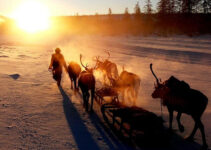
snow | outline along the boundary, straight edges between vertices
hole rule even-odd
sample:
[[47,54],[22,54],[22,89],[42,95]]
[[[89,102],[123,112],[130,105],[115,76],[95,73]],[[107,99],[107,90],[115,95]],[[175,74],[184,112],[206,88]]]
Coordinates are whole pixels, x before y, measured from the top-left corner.
[[[153,90],[154,79],[149,68],[149,64],[153,63],[154,70],[158,77],[165,81],[172,75],[189,83],[192,88],[202,91],[210,100],[211,96],[211,36],[204,36],[191,38],[186,36],[164,37],[152,36],[148,37],[136,36],[137,37],[125,36],[117,37],[101,36],[71,36],[60,38],[48,38],[36,39],[25,41],[18,37],[0,37],[0,83],[1,87],[0,94],[0,149],[134,149],[123,143],[109,130],[107,130],[99,113],[91,115],[86,113],[82,105],[81,95],[73,92],[70,88],[70,82],[67,74],[63,74],[62,84],[62,88],[58,88],[48,69],[51,55],[56,47],[60,47],[64,55],[67,62],[71,61],[75,61],[79,63],[79,54],[82,53],[84,62],[89,64],[89,66],[94,66],[93,57],[99,55],[105,58],[107,57],[103,50],[109,50],[111,54],[111,60],[117,64],[120,74],[123,65],[127,71],[133,72],[140,76],[141,80],[141,87],[138,100],[138,105],[148,110],[160,115],[160,101],[151,98],[151,94]],[[209,146],[211,146],[211,105],[209,102],[207,108],[202,118],[204,124],[207,141]],[[182,122],[187,130],[181,135],[178,130],[176,132],[183,137],[189,134],[193,127],[193,122],[189,115],[182,115]],[[168,114],[165,107],[163,111],[163,116],[166,121],[165,125],[168,126]],[[201,136],[199,131],[196,135],[196,142],[201,144]],[[174,149],[179,149],[184,146],[184,142],[179,144],[174,145]],[[172,128],[177,129],[176,119]],[[192,145],[188,148],[197,149],[197,146]],[[95,112],[99,111],[95,103]]]

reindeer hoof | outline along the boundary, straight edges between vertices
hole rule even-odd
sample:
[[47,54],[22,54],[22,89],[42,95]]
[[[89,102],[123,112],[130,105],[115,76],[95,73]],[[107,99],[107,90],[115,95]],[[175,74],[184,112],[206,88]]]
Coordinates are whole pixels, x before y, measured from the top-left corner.
[[179,127],[180,132],[182,132],[183,134],[184,130],[184,126],[182,125],[180,126]]

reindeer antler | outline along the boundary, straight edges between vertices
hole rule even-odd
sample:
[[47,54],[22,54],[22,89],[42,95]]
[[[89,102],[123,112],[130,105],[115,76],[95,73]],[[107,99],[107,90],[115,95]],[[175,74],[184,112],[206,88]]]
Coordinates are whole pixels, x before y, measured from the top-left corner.
[[159,80],[155,74],[152,68],[152,62],[150,65],[150,69],[152,73],[156,80],[157,84],[161,84],[159,82]]
[[82,55],[80,53],[80,62],[83,67],[87,70],[88,68],[87,69],[88,65],[84,66],[82,62]]
[[95,56],[93,59],[93,61],[99,61],[100,56]]
[[108,54],[108,58],[107,59],[111,58],[110,57],[110,54],[108,50],[106,50],[104,51]]

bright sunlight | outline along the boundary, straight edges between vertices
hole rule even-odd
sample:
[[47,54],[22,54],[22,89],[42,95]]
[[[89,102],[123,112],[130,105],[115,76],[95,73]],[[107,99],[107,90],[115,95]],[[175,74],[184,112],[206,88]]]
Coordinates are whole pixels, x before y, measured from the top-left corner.
[[29,33],[34,33],[48,29],[50,25],[50,21],[49,19],[50,15],[47,7],[43,4],[37,1],[25,1],[19,6],[17,8],[14,12],[12,16],[16,21],[18,26],[23,30]]

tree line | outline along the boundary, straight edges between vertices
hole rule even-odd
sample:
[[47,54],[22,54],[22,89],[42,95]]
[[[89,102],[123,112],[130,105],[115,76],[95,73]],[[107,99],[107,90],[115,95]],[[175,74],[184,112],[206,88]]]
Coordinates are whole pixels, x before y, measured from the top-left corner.
[[[156,10],[153,10],[151,0],[145,0],[145,4],[143,8],[144,8],[143,13],[147,14],[156,13],[162,14],[183,13],[183,14],[186,13],[192,14],[193,13],[202,13],[206,14],[211,13],[211,0],[159,0],[157,4]],[[140,2],[137,2],[134,8],[134,14],[140,14],[142,13],[141,10],[139,3]],[[129,12],[128,8],[125,8],[125,14],[129,14]],[[109,9],[109,13],[111,16],[112,11],[110,7]]]
[[[97,13],[94,15],[86,15],[82,16],[78,15],[72,16],[66,16],[52,17],[52,24],[53,26],[52,31],[57,35],[81,34],[116,35],[155,35],[166,36],[174,34],[185,34],[191,36],[199,35],[204,34],[211,34],[211,10],[210,6],[211,0],[161,0],[158,2],[156,12],[152,7],[151,0],[146,0],[142,11],[138,1],[135,5],[132,14],[126,7],[123,14],[113,14],[111,8],[108,9],[108,14],[101,15]],[[14,28],[15,24],[13,20],[4,18],[5,22],[0,23],[0,34],[6,33],[15,33],[16,29]]]
[[[147,34],[156,33],[160,35],[177,34],[186,34],[191,36],[195,35],[211,33],[211,28],[210,30],[211,22],[211,0],[159,0],[156,10],[153,10],[151,0],[145,0],[145,4],[142,12],[138,1],[134,8],[134,12],[130,14],[128,8],[125,8],[123,20],[124,26],[128,26],[130,24],[128,29],[133,29],[137,33]],[[109,16],[111,16],[112,11],[109,7]]]

